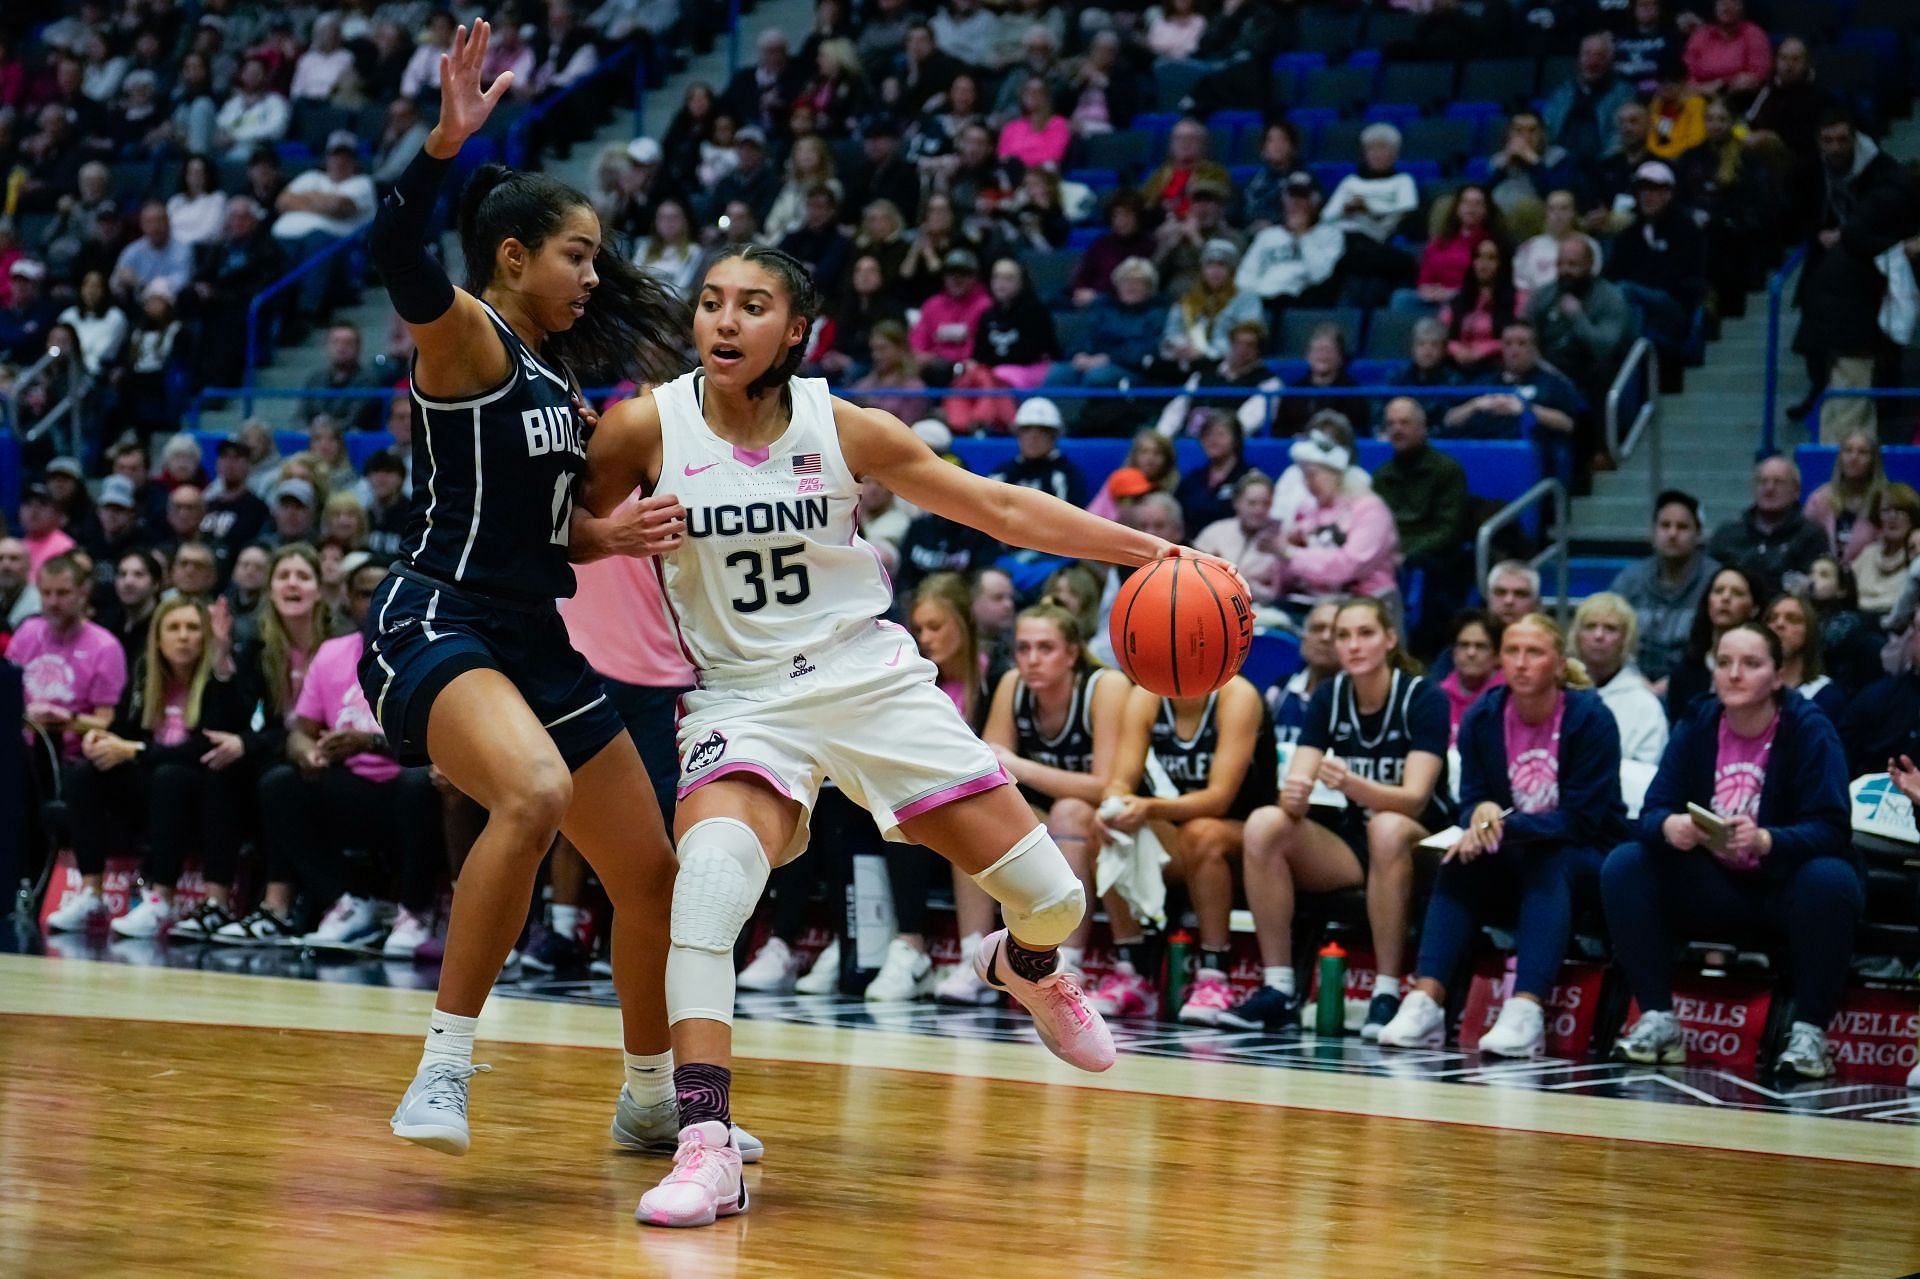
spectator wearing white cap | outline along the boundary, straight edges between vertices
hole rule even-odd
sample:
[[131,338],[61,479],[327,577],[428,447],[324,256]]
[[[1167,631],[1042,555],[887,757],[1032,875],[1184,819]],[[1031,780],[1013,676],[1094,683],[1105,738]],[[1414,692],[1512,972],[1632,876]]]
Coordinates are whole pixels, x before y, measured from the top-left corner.
[[[321,253],[373,220],[376,202],[372,179],[360,171],[357,136],[345,130],[336,130],[327,138],[325,168],[304,173],[295,178],[278,197],[272,235],[285,247],[294,266]],[[347,286],[346,262],[337,255],[329,268],[307,272],[298,285],[300,312],[310,318],[320,314],[332,293]]]
[[230,161],[246,161],[257,146],[277,144],[285,139],[291,119],[291,108],[286,98],[270,89],[266,61],[251,55],[241,64],[232,93],[220,109],[216,118],[216,140]]
[[0,307],[0,360],[25,365],[37,359],[44,349],[47,330],[57,321],[57,307],[43,295],[46,268],[38,260],[21,257],[12,262],[8,272],[13,295],[10,304]]
[[1302,470],[1312,501],[1298,508],[1281,529],[1275,544],[1279,559],[1276,594],[1365,595],[1398,601],[1394,575],[1399,561],[1398,535],[1391,511],[1377,494],[1343,492],[1342,481],[1352,461],[1352,453],[1323,431],[1312,431],[1292,444],[1289,456]]
[[271,548],[312,541],[315,533],[316,519],[316,494],[313,484],[305,479],[291,478],[282,480],[272,492],[270,505],[272,513],[273,527],[264,533],[261,540]]
[[1638,214],[1615,241],[1605,271],[1642,315],[1644,333],[1666,354],[1677,354],[1684,348],[1692,315],[1704,298],[1706,283],[1706,241],[1697,223],[1675,201],[1676,178],[1671,168],[1661,160],[1650,160],[1637,167],[1632,184]]
[[1319,300],[1310,293],[1332,281],[1346,248],[1343,229],[1320,219],[1320,191],[1312,174],[1300,170],[1289,176],[1283,188],[1283,217],[1253,239],[1238,267],[1235,280],[1239,288],[1269,301],[1308,303]]
[[1060,451],[1058,444],[1063,427],[1062,415],[1054,401],[1043,396],[1024,400],[1015,414],[1014,429],[1018,451],[1014,461],[992,473],[992,479],[1046,492],[1075,506],[1084,506],[1086,498],[1086,479],[1080,468]]
[[659,203],[670,197],[671,184],[667,179],[662,145],[651,137],[637,137],[623,145],[616,143],[605,148],[596,169],[596,185],[592,201],[605,229],[634,239],[652,233]]

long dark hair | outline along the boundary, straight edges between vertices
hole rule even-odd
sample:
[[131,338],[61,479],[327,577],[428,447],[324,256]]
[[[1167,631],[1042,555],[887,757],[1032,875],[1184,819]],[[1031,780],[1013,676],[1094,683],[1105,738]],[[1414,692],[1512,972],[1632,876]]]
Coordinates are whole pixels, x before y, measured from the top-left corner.
[[[1489,290],[1492,330],[1496,335],[1520,318],[1517,309],[1517,291],[1513,273],[1512,257],[1503,241],[1490,238],[1481,243],[1492,242],[1498,254],[1498,264],[1494,278],[1485,288]],[[1458,339],[1468,315],[1478,308],[1480,286],[1470,256],[1468,271],[1459,294],[1449,310],[1448,339]],[[1481,249],[1476,244],[1472,255],[1477,255]]]
[[[687,366],[685,353],[691,321],[689,307],[673,291],[603,244],[593,259],[599,281],[582,316],[569,330],[548,334],[542,353],[588,383],[607,383],[629,378],[646,382],[666,382]],[[575,208],[593,209],[589,198],[575,189],[543,174],[518,172],[498,164],[485,164],[476,169],[460,195],[458,223],[461,246],[468,267],[467,289],[478,297],[493,280],[497,247],[510,236],[535,251],[558,230],[565,215]]]
[[[1709,658],[1716,643],[1710,612],[1710,600],[1714,585],[1720,576],[1730,573],[1739,577],[1747,586],[1754,610],[1751,620],[1758,624],[1764,617],[1764,602],[1767,596],[1758,579],[1742,567],[1724,566],[1713,573],[1697,606],[1691,628],[1686,652],[1688,660],[1696,664]],[[1779,639],[1762,625],[1758,628],[1771,638],[1777,647]]]
[[768,391],[781,389],[800,371],[821,306],[818,290],[806,265],[782,250],[749,242],[729,246],[715,255],[708,264],[707,272],[720,262],[736,259],[758,266],[779,280],[787,296],[790,313],[805,319],[807,327],[800,341],[791,347],[783,359],[777,360],[747,387],[749,397],[756,399]]
[[[1783,592],[1773,598],[1758,617],[1772,634],[1771,618],[1775,609],[1783,603],[1793,603],[1798,609],[1807,635],[1800,654],[1802,683],[1811,683],[1825,674],[1824,645],[1821,629],[1821,618],[1809,595],[1802,592]],[[1784,667],[1784,657],[1780,664]]]

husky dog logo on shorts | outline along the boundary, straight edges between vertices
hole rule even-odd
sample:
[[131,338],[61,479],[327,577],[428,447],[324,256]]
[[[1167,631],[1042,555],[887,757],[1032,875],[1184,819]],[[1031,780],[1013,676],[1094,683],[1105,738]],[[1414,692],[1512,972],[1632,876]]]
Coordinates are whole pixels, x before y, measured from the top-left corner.
[[725,736],[716,729],[707,738],[696,745],[690,753],[685,767],[688,772],[698,771],[718,761],[724,753],[727,744]]

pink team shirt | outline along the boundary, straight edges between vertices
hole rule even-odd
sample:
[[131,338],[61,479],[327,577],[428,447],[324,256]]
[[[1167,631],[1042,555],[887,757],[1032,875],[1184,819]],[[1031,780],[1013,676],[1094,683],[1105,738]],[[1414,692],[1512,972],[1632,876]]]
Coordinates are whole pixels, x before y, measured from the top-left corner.
[[1777,713],[1760,735],[1745,738],[1733,731],[1723,714],[1719,724],[1712,810],[1722,817],[1757,817],[1766,773],[1767,762],[1779,725]]
[[557,601],[573,645],[602,676],[627,684],[656,688],[686,688],[695,685],[693,668],[681,650],[668,616],[654,562],[625,556],[613,556],[574,566],[578,588],[574,597]]
[[1559,742],[1564,714],[1565,693],[1557,694],[1552,714],[1538,725],[1527,724],[1518,712],[1515,700],[1509,696],[1503,715],[1508,772],[1514,807],[1518,812],[1531,815],[1550,812],[1558,807]]
[[[294,707],[294,715],[320,724],[327,729],[384,735],[366,700],[356,673],[364,642],[363,635],[356,633],[323,642],[307,666]],[[368,752],[349,757],[344,764],[354,774],[372,783],[388,783],[402,771],[400,765],[389,757]]]
[[[100,707],[117,705],[127,683],[127,662],[116,636],[93,622],[83,622],[66,640],[59,637],[44,617],[32,617],[15,630],[6,659],[22,670],[25,702],[53,704],[75,714],[89,714]],[[80,735],[68,732],[62,744],[67,755],[78,756]]]
[[30,575],[36,577],[42,565],[49,559],[73,550],[76,544],[73,538],[61,530],[55,529],[39,537],[27,536],[22,539],[28,549]]

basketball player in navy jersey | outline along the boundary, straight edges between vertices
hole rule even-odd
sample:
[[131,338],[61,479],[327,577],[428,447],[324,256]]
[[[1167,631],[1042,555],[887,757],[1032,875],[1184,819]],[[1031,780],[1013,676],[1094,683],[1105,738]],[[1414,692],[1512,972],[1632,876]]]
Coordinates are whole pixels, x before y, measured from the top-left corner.
[[1081,883],[985,744],[967,728],[907,633],[882,621],[893,597],[882,566],[856,529],[860,483],[872,477],[915,505],[1022,547],[1132,566],[1191,551],[1088,514],[1042,492],[991,482],[942,461],[896,417],[831,398],[823,381],[795,378],[820,304],[805,266],[781,252],[746,245],[726,249],[709,267],[695,303],[694,332],[701,368],[609,411],[594,434],[584,504],[598,514],[614,509],[637,486],[678,497],[686,510],[687,542],[657,559],[666,599],[701,687],[686,697],[679,732],[681,759],[672,937],[666,980],[682,1131],[673,1174],[643,1198],[635,1216],[651,1224],[694,1227],[747,1209],[739,1154],[728,1130],[734,945],[772,869],[805,849],[812,803],[827,776],[871,812],[887,836],[931,847],[970,874],[1001,904],[1007,927],[982,941],[974,961],[984,979],[1028,1007],[1044,1042],[1067,1062],[1102,1071],[1114,1061],[1113,1039],[1074,981],[1057,970],[1057,946],[1077,928],[1086,907]]
[[[412,509],[401,558],[373,601],[360,679],[378,718],[404,758],[427,759],[490,814],[461,871],[447,936],[439,991],[420,1068],[391,1120],[395,1135],[453,1155],[468,1149],[467,1099],[476,1019],[527,915],[536,869],[559,828],[592,863],[615,906],[612,952],[628,1056],[622,1109],[638,1108],[625,1127],[677,1133],[663,987],[673,854],[639,754],[599,679],[571,646],[554,601],[575,592],[569,558],[572,494],[586,454],[575,373],[597,379],[656,376],[676,365],[686,308],[602,245],[599,223],[586,197],[553,180],[485,165],[463,191],[459,221],[469,289],[456,289],[425,248],[429,218],[454,157],[510,86],[510,72],[481,92],[488,25],[460,29],[442,61],[440,121],[377,215],[370,251],[416,347],[411,383],[416,408]],[[679,526],[653,502],[637,515],[646,549],[675,545]]]

